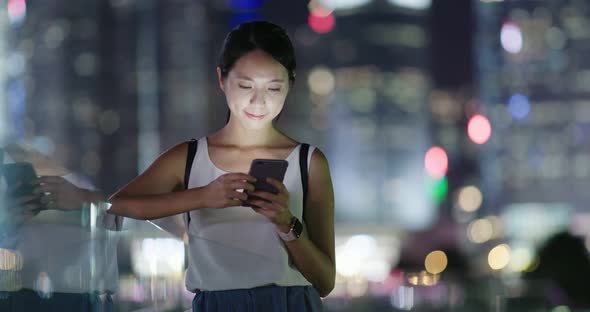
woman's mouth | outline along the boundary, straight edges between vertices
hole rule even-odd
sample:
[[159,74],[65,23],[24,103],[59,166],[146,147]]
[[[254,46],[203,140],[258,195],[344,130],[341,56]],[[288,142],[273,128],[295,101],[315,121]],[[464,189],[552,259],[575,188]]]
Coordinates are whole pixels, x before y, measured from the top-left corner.
[[245,112],[246,116],[251,119],[258,120],[262,119],[266,116],[264,114],[262,115],[250,114],[252,113]]

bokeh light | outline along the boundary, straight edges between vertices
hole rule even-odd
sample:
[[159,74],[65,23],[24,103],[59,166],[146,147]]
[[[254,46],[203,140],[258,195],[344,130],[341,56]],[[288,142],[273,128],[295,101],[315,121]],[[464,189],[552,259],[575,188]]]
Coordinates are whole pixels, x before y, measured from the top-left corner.
[[308,4],[308,9],[310,12],[314,12],[314,14],[321,17],[326,16],[332,14],[333,10],[333,8],[329,8],[324,5],[317,0],[310,0]]
[[550,311],[553,312],[571,312],[572,310],[567,306],[564,305],[560,305],[555,307]]
[[[317,3],[318,5],[331,10],[348,10],[360,7],[367,4],[373,0],[313,0],[309,3]],[[315,4],[313,7],[317,7]]]
[[534,259],[532,251],[528,248],[522,247],[518,247],[513,250],[511,254],[511,260],[509,264],[510,269],[515,272],[520,272],[524,271],[531,266],[533,259]]
[[502,46],[507,52],[515,54],[521,52],[523,45],[523,40],[522,33],[520,27],[516,23],[510,22],[505,22],[502,27],[500,37]]
[[506,267],[510,263],[511,253],[510,247],[506,244],[501,244],[491,249],[488,255],[488,263],[490,267],[494,270],[500,270]]
[[467,212],[474,212],[480,208],[483,201],[483,197],[481,191],[477,187],[473,186],[467,186],[460,189],[457,196],[457,204],[459,208]]
[[484,116],[479,114],[473,116],[469,121],[467,130],[469,138],[476,144],[483,144],[487,142],[491,136],[492,130],[491,125],[488,119]]
[[366,295],[369,288],[369,284],[367,280],[361,276],[356,275],[352,278],[348,279],[346,286],[347,294],[354,298],[362,297],[362,296]]
[[111,110],[107,110],[103,112],[102,112],[100,116],[99,117],[99,126],[102,132],[105,134],[109,135],[115,133],[120,127],[120,115],[116,112]]
[[325,67],[316,67],[310,71],[307,80],[308,86],[312,92],[318,95],[328,95],[334,91],[335,83],[335,79],[334,75],[331,70]]
[[335,26],[336,21],[334,16],[332,13],[328,13],[325,8],[319,8],[310,12],[308,18],[308,23],[311,29],[315,32],[321,34],[327,33],[332,31]]
[[9,20],[11,24],[18,24],[22,22],[26,16],[27,7],[26,5],[26,1],[24,0],[8,0],[7,5],[7,11]]
[[35,289],[39,297],[43,298],[44,299],[48,299],[52,297],[54,289],[53,288],[53,282],[49,275],[45,272],[40,272],[37,277],[35,281]]
[[172,238],[146,238],[138,241],[135,241],[131,247],[131,257],[133,270],[137,275],[142,277],[149,276],[175,276],[180,275],[183,270],[184,265],[185,253],[183,242]]
[[440,278],[440,274],[433,274],[426,271],[422,271],[418,272],[407,272],[406,275],[407,282],[412,285],[417,286],[432,286],[437,284]]
[[428,150],[425,156],[425,168],[428,174],[432,177],[436,179],[440,179],[447,173],[448,169],[448,158],[447,154],[443,148],[435,146]]
[[388,2],[396,6],[409,9],[420,10],[424,10],[430,8],[431,4],[432,4],[432,0],[388,0]]
[[546,40],[547,45],[551,48],[555,50],[562,50],[566,46],[567,40],[567,36],[565,32],[561,29],[557,27],[552,27],[547,30],[545,38]]
[[442,203],[446,199],[448,192],[448,179],[444,176],[439,179],[435,179],[431,177],[427,177],[427,191],[430,196],[434,202],[438,203]]
[[393,292],[390,298],[390,302],[393,307],[398,309],[411,311],[414,306],[414,287],[400,286]]
[[239,11],[231,15],[230,20],[230,28],[232,28],[236,27],[241,24],[247,22],[260,20],[264,20],[264,18],[256,11]]
[[513,118],[519,120],[523,119],[527,117],[530,111],[530,105],[528,97],[522,94],[516,93],[509,98],[508,103],[508,110]]
[[261,7],[264,1],[265,0],[228,0],[229,4],[232,9],[237,10],[255,10]]
[[468,225],[467,230],[467,237],[471,242],[480,244],[489,241],[493,236],[493,225],[489,220],[485,219],[478,219],[473,221]]
[[18,271],[22,269],[23,263],[22,255],[17,251],[9,249],[0,248],[0,271]]
[[439,250],[431,251],[427,256],[425,260],[425,267],[427,272],[434,274],[440,274],[446,269],[448,262],[447,256],[444,252]]

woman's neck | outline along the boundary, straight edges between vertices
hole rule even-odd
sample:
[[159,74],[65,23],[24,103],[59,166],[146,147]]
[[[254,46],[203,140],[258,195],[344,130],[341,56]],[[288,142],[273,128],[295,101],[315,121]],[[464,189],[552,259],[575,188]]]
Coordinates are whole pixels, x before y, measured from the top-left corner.
[[282,137],[281,133],[271,125],[265,128],[253,130],[254,129],[246,129],[237,123],[230,120],[228,124],[212,136],[216,141],[218,140],[223,141],[224,144],[245,147],[267,146],[271,144]]

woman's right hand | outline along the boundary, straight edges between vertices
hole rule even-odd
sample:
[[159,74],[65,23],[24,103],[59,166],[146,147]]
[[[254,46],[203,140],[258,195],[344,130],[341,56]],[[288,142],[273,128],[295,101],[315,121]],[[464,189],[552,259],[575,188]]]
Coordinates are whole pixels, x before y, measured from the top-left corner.
[[0,199],[5,209],[2,210],[3,216],[1,222],[3,225],[10,224],[17,227],[37,215],[40,211],[44,209],[44,202],[42,197],[42,193],[39,187],[38,181],[33,181],[30,186],[34,189],[33,194],[25,195],[15,195],[16,191],[24,185],[20,183],[8,188],[5,194]]
[[206,203],[207,207],[214,208],[223,208],[235,206],[241,206],[247,199],[247,194],[237,190],[243,190],[254,191],[254,185],[250,183],[256,182],[256,178],[246,174],[240,173],[229,173],[221,176],[214,180],[205,187],[207,196]]

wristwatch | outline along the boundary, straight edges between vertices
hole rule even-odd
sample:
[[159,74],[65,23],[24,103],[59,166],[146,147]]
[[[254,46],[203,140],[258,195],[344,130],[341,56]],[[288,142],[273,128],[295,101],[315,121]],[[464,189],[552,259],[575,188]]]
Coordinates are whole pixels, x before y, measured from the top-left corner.
[[277,232],[280,237],[283,241],[288,242],[298,239],[301,235],[303,230],[303,224],[299,221],[297,217],[293,216],[290,223],[290,228],[289,232],[285,233],[279,230],[277,230]]

